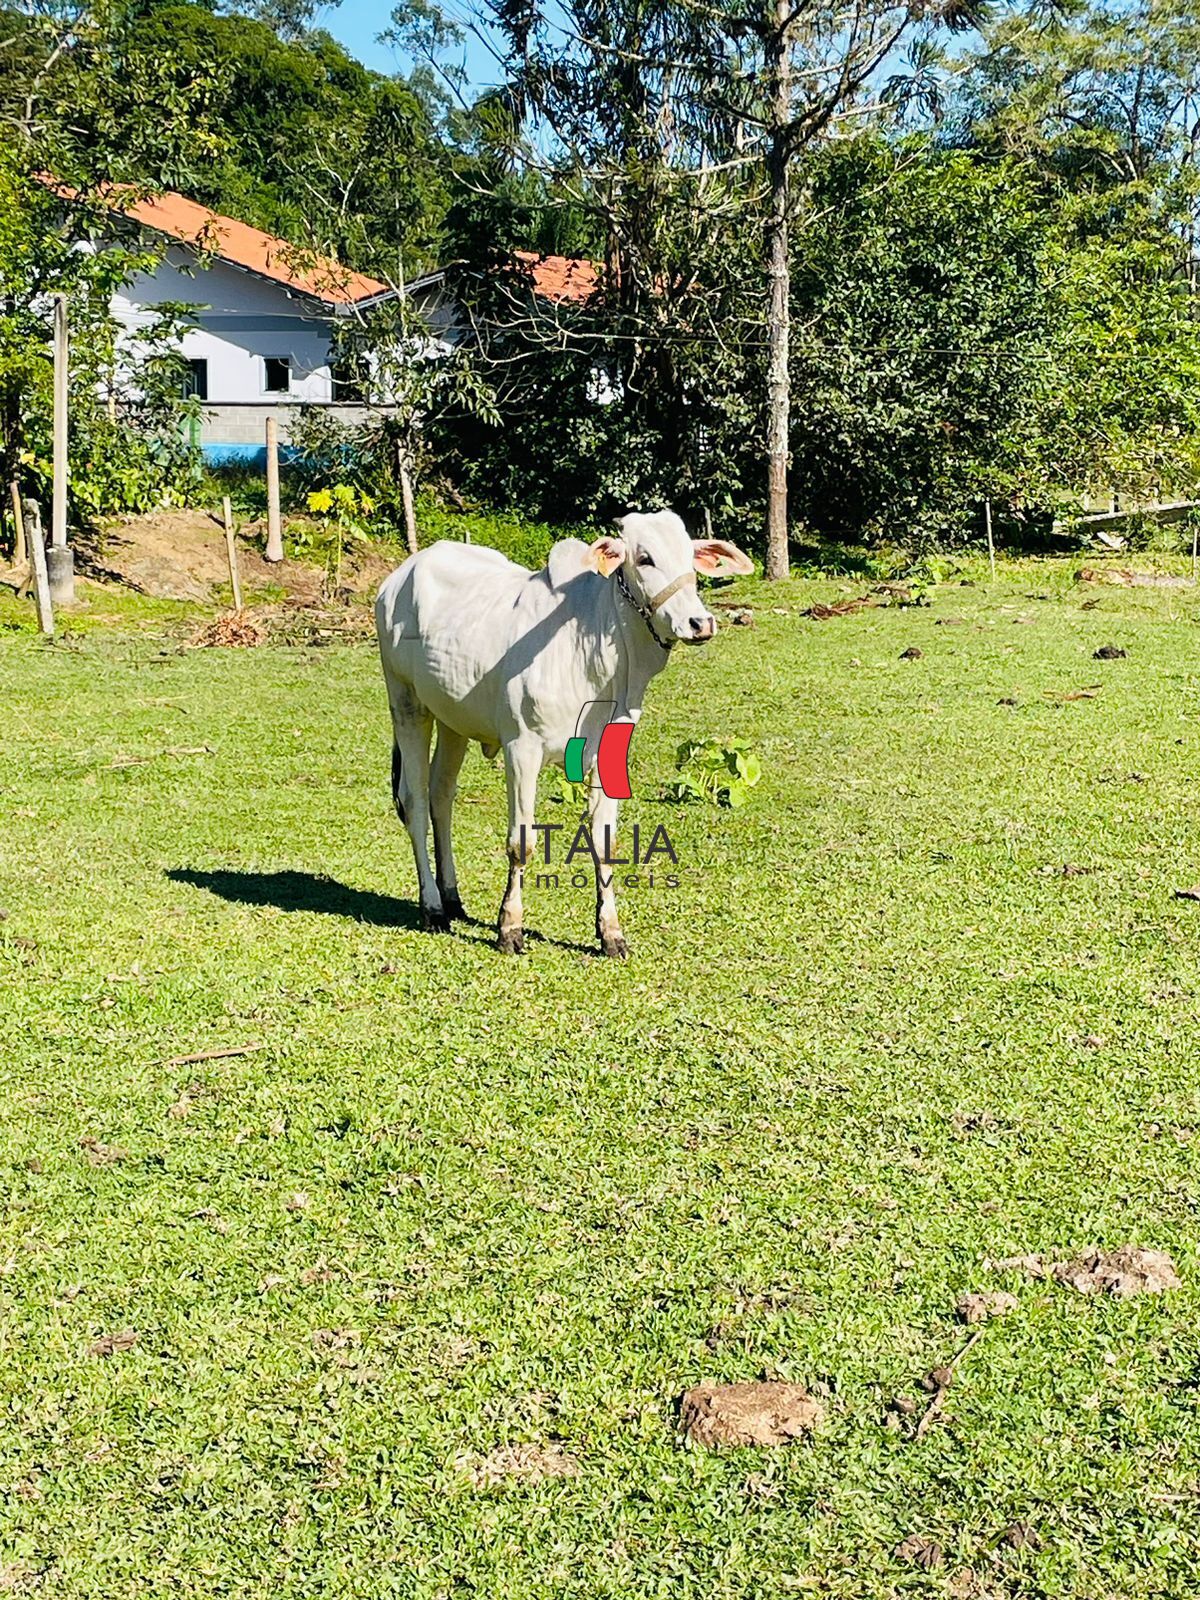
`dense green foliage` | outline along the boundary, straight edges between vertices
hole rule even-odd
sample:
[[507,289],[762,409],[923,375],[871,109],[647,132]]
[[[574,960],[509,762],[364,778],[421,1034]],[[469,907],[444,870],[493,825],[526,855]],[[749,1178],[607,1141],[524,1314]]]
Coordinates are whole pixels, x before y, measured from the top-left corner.
[[[48,505],[51,481],[52,386],[51,327],[53,295],[66,295],[72,338],[69,396],[71,415],[71,518],[79,526],[101,514],[145,510],[166,495],[183,496],[194,485],[197,462],[186,431],[192,407],[181,400],[179,361],[174,351],[182,309],[164,304],[144,329],[138,352],[117,357],[117,327],[110,313],[111,295],[131,273],[152,267],[157,251],[134,240],[113,245],[101,208],[79,203],[65,215],[60,201],[0,144],[0,386],[0,485],[12,482]],[[90,248],[96,237],[106,239],[105,249]]]
[[[441,263],[470,330],[453,362],[422,369],[420,328],[394,308],[344,332],[346,353],[372,356],[375,401],[390,387],[397,406],[376,416],[364,446],[310,452],[318,477],[349,451],[363,462],[357,481],[400,519],[399,467],[546,518],[600,517],[629,504],[670,503],[752,543],[761,518],[767,299],[761,256],[765,222],[760,68],[747,64],[735,104],[717,104],[731,40],[753,20],[734,5],[717,20],[681,0],[600,15],[600,32],[553,57],[561,16],[497,4],[507,83],[459,106],[427,65],[392,79],[364,68],[314,22],[310,5],[248,4],[235,14],[189,0],[101,0],[79,16],[59,4],[9,4],[0,45],[0,137],[14,171],[56,170],[86,189],[108,178],[176,189],[396,283]],[[838,138],[805,137],[792,152],[791,502],[795,537],[927,546],[978,537],[987,500],[1002,539],[1035,538],[1087,492],[1114,489],[1126,498],[1192,494],[1199,478],[1195,224],[1200,186],[1191,66],[1200,25],[1193,2],[1073,0],[1050,18],[1008,7],[948,56],[924,29],[877,104],[829,110]],[[538,297],[515,250],[584,256],[601,265],[604,286],[587,305]],[[414,1],[393,13],[391,37],[436,59],[458,27],[435,6]],[[687,48],[694,54],[673,74],[638,62]],[[33,343],[6,359],[45,364]]]
[[118,47],[136,75],[141,60],[168,61],[178,85],[211,77],[210,116],[219,136],[213,160],[147,174],[227,214],[334,255],[397,284],[439,261],[448,176],[447,154],[436,138],[429,107],[408,84],[367,71],[327,34],[315,33],[299,41],[282,39],[266,21],[217,15],[195,4],[146,6],[122,28]]
[[809,193],[813,220],[799,236],[794,301],[801,330],[794,347],[794,497],[798,514],[814,529],[847,537],[959,539],[976,524],[985,495],[997,502],[1004,533],[1019,540],[1081,489],[1115,484],[1134,492],[1189,489],[1200,480],[1200,347],[1173,237],[1138,208],[1132,218],[1114,213],[1108,238],[1081,228],[1031,162],[970,152],[863,140],[836,147],[815,171]]

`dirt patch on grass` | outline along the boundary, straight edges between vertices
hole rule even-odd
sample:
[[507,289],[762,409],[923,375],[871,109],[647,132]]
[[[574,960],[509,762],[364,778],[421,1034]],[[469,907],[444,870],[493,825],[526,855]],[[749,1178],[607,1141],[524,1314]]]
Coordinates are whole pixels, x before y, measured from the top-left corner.
[[962,1322],[972,1325],[1005,1315],[1017,1308],[1018,1302],[1015,1296],[1005,1291],[990,1291],[977,1293],[963,1293],[956,1303],[956,1314]]
[[1164,1252],[1133,1246],[1122,1246],[1110,1252],[1089,1249],[1076,1258],[1055,1262],[1037,1254],[1006,1258],[993,1263],[997,1269],[1018,1271],[1029,1277],[1052,1280],[1087,1295],[1108,1294],[1115,1298],[1125,1298],[1144,1293],[1157,1293],[1182,1287],[1172,1258]]
[[[127,518],[109,524],[95,540],[79,547],[81,573],[95,580],[120,583],[152,598],[205,602],[229,580],[223,528],[209,515],[199,510],[170,509]],[[325,599],[325,573],[322,565],[289,559],[269,564],[262,555],[266,529],[257,521],[238,526],[237,543],[242,588],[250,592],[270,588],[281,593],[294,604],[319,606]],[[346,549],[339,574],[339,593],[367,600],[398,561],[397,555],[372,547]]]

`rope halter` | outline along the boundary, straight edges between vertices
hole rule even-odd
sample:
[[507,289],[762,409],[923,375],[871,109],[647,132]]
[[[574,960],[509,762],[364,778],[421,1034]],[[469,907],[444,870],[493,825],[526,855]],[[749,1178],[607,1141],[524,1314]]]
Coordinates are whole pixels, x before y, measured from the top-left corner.
[[618,588],[626,600],[643,619],[651,636],[662,650],[670,652],[677,640],[673,638],[665,643],[658,634],[653,624],[653,616],[671,597],[683,588],[696,588],[696,575],[694,570],[689,569],[678,576],[647,603],[639,601],[628,586],[622,567],[618,567],[616,575]]

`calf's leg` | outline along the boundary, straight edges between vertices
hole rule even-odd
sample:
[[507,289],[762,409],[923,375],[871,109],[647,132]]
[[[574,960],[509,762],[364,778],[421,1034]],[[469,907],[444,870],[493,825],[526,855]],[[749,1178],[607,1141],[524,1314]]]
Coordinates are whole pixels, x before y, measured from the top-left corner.
[[624,958],[629,952],[619,924],[613,881],[613,867],[610,863],[615,855],[619,801],[605,795],[597,777],[593,772],[589,800],[589,823],[596,859],[596,931],[605,957]]
[[537,779],[540,771],[542,751],[539,741],[526,738],[513,741],[504,747],[509,809],[509,822],[507,848],[509,867],[508,881],[498,920],[497,947],[505,953],[520,954],[523,949],[523,905],[522,896],[524,867],[534,848],[533,826]]
[[463,919],[465,914],[458,887],[452,847],[452,808],[457,789],[457,780],[469,741],[440,722],[437,726],[437,740],[430,773],[430,805],[432,818],[436,879],[444,912],[448,920]]
[[433,719],[406,686],[389,685],[394,737],[393,770],[393,796],[396,809],[410,836],[418,878],[423,927],[428,931],[447,931],[449,926],[436,880],[429,861],[428,838],[430,819],[430,772],[429,751]]

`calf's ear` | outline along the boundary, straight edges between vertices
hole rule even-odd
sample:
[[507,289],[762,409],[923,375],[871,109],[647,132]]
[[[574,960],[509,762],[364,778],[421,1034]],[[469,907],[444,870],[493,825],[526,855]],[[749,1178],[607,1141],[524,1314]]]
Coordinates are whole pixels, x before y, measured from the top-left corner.
[[583,566],[607,577],[622,564],[626,556],[626,547],[622,539],[605,536],[594,541],[585,554]]
[[697,540],[692,542],[695,569],[708,575],[748,575],[753,573],[754,567],[752,560],[736,546],[728,542],[719,540]]

